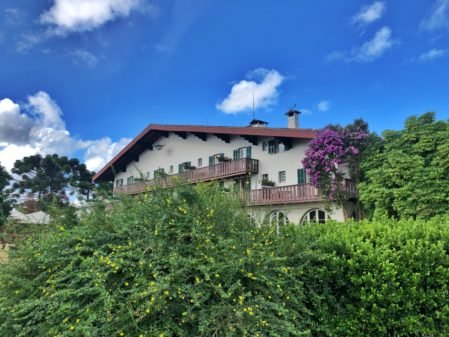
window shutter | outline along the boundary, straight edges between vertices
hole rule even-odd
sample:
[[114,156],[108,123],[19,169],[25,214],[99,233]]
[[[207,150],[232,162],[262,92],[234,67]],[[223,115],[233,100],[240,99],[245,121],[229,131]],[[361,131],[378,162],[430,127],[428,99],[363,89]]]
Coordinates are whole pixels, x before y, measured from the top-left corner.
[[209,156],[209,166],[215,165],[214,164],[214,157],[213,156]]
[[262,151],[266,151],[268,145],[266,141],[265,140],[262,144]]
[[298,184],[305,184],[306,182],[305,172],[304,169],[298,169]]
[[178,165],[178,172],[180,173],[184,172],[184,167],[183,163],[182,163]]
[[237,160],[239,159],[238,156],[239,158],[239,153],[238,149],[236,150],[234,150],[233,153],[233,160]]
[[246,152],[246,158],[251,158],[251,146],[248,146]]

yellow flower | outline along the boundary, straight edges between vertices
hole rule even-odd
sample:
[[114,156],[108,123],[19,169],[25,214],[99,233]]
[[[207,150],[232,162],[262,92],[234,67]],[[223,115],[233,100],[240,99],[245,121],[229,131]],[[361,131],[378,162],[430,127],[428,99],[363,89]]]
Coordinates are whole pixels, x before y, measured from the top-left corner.
[[70,330],[72,331],[76,328],[73,326],[74,325],[70,326]]

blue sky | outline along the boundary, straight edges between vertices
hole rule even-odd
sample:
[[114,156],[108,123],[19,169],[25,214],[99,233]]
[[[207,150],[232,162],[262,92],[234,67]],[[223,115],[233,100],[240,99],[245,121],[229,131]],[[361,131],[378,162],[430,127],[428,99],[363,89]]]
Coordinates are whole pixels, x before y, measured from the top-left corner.
[[303,113],[300,118],[301,127],[319,128],[331,123],[347,124],[356,118],[366,119],[373,131],[401,128],[405,119],[411,115],[435,110],[439,119],[449,119],[449,0],[380,1],[320,0],[251,1],[161,0],[70,0],[24,1],[2,0],[0,7],[0,162],[9,168],[17,158],[36,153],[57,153],[79,156],[95,171],[149,123],[229,125],[246,125],[251,118],[252,97],[254,92],[257,118],[268,121],[272,127],[286,127],[285,112],[295,104]]

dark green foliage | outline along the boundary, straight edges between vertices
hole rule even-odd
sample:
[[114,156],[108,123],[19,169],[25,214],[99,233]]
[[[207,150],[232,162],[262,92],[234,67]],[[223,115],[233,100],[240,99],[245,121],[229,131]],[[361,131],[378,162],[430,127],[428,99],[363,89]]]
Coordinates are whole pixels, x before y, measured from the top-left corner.
[[378,222],[344,223],[336,223],[321,225],[311,225],[303,231],[294,229],[291,241],[284,244],[293,246],[297,242],[309,242],[305,248],[297,245],[296,252],[308,252],[309,262],[301,280],[306,285],[311,285],[317,293],[321,293],[321,299],[312,303],[311,310],[314,314],[317,323],[315,335],[350,337],[373,336],[449,336],[449,220],[436,218],[427,222],[416,220],[404,220],[400,221],[384,219]]
[[62,222],[54,224],[55,230],[29,242],[0,272],[0,336],[121,336],[219,336],[307,336],[307,311],[303,303],[302,284],[291,275],[300,275],[301,265],[293,264],[288,256],[280,255],[276,250],[277,237],[271,228],[257,228],[252,224],[237,202],[215,187],[210,188],[185,186],[172,190],[156,191],[138,198],[123,201],[109,213],[100,208],[85,217],[79,225],[68,228]]
[[44,201],[45,204],[51,203],[55,197],[60,201],[64,201],[68,195],[77,193],[79,199],[84,199],[89,200],[92,196],[92,191],[94,186],[92,182],[93,173],[87,170],[85,164],[81,164],[78,159],[69,159],[64,156],[60,157],[56,154],[44,156],[37,154],[15,162],[12,172],[20,176],[20,179],[14,185],[17,195],[27,195],[31,192],[40,201]]
[[360,197],[369,216],[384,216],[399,218],[404,217],[427,218],[448,213],[449,191],[449,123],[445,121],[436,121],[434,113],[428,113],[418,117],[414,116],[406,121],[404,130],[396,131],[384,131],[383,136],[383,141],[370,149],[370,155],[366,157],[362,165],[364,173],[363,181],[359,186]]
[[11,178],[11,177],[8,173],[4,168],[4,167],[0,165],[0,227],[4,224],[11,210],[12,206],[12,202],[9,196],[9,192],[7,188],[10,182]]
[[255,227],[237,203],[217,188],[183,186],[172,190],[161,190],[117,204],[112,211],[107,211],[99,204],[77,224],[66,226],[67,214],[54,215],[53,230],[48,230],[14,252],[11,261],[0,269],[0,336],[6,336],[280,336],[330,336],[334,337],[395,336],[449,336],[449,219],[435,218],[428,221],[383,219],[376,222],[311,224],[306,226],[289,226],[276,235],[270,227]]

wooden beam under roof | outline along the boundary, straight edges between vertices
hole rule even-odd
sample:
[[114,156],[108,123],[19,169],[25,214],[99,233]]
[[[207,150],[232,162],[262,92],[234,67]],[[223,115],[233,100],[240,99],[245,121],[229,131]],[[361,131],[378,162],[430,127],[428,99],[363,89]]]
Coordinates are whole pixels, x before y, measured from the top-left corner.
[[203,141],[207,141],[207,133],[195,132],[192,133],[192,134]]
[[258,137],[256,136],[244,135],[240,136],[252,144],[256,146],[257,144],[258,146]]
[[226,143],[230,143],[230,136],[231,135],[227,134],[214,133],[215,136]]

